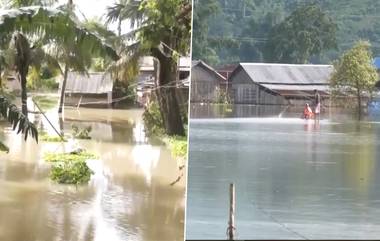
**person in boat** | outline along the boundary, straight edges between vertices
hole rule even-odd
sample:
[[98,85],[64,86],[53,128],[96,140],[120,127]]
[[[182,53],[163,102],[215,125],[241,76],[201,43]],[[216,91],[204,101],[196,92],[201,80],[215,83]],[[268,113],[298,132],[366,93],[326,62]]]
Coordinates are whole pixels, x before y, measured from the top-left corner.
[[314,116],[315,120],[319,120],[320,116],[321,104],[321,99],[320,95],[316,89],[314,91]]
[[313,118],[313,114],[314,116],[313,112],[308,103],[306,103],[304,108],[303,115],[303,119],[309,119]]

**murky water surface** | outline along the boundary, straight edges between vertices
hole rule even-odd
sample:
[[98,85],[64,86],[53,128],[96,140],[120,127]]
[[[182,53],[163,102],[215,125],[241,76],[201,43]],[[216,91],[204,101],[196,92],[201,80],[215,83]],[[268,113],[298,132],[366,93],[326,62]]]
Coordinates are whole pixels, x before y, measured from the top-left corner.
[[[65,109],[64,130],[71,133],[71,123],[83,127],[92,125],[91,140],[80,140],[76,143],[69,142],[65,144],[41,142],[37,145],[33,140],[24,141],[3,124],[0,133],[1,137],[10,148],[10,154],[0,154],[0,240],[19,241],[69,241],[111,240],[115,241],[134,240],[154,241],[183,240],[185,192],[184,180],[174,186],[169,185],[179,175],[176,161],[171,158],[170,151],[160,145],[151,144],[144,135],[141,117],[142,110],[87,109],[85,108],[75,109]],[[88,185],[79,186],[55,184],[48,179],[49,167],[42,159],[44,152],[66,151],[77,144],[98,155],[100,160],[92,160],[87,163],[95,173]],[[58,116],[55,114],[56,110],[51,110],[48,115],[55,127],[59,128]],[[44,127],[51,133],[55,132],[42,117],[35,117],[31,114],[30,119],[41,119]]]
[[[245,118],[209,119],[215,116],[215,112],[210,112],[205,106],[202,111],[194,114],[197,118],[190,121],[190,142],[186,238],[192,239],[225,239],[228,220],[229,196],[228,191],[229,183],[233,182],[236,186],[236,227],[238,238],[243,239],[375,239],[380,237],[380,123],[375,118],[358,123],[351,116],[336,112],[324,113],[319,123],[300,119],[298,111],[269,110],[250,108],[243,110]],[[254,115],[261,110],[264,115]],[[231,117],[237,112],[233,109]]]

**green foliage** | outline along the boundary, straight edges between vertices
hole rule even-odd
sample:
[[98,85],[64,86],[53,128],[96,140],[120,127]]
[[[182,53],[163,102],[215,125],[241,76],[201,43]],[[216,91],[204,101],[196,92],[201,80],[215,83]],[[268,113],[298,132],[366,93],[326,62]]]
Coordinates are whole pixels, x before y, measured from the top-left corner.
[[34,138],[38,143],[38,133],[37,129],[34,124],[30,122],[28,118],[22,113],[19,111],[16,105],[10,103],[7,99],[2,96],[0,96],[0,115],[8,121],[12,126],[14,131],[17,130],[17,134],[22,133],[24,136],[25,141],[29,137],[27,136]]
[[115,83],[114,84],[114,93],[117,95],[116,98],[120,97],[124,97],[126,98],[116,103],[123,105],[124,104],[129,105],[134,104],[137,98],[137,96],[136,89],[134,84],[129,82],[129,83],[118,81]]
[[[220,11],[213,14],[206,14],[202,15],[197,13],[203,7],[207,10],[207,2],[212,0],[204,0],[200,1],[195,1],[194,10],[194,35],[193,42],[194,50],[193,55],[198,59],[208,59],[210,55],[216,60],[210,60],[209,64],[216,61],[220,64],[239,62],[263,62],[266,49],[265,46],[268,40],[268,35],[273,27],[279,24],[288,16],[297,9],[313,4],[318,5],[324,12],[328,14],[338,27],[336,32],[337,48],[326,51],[317,56],[311,56],[308,61],[312,63],[319,63],[330,64],[332,60],[336,59],[346,50],[351,48],[355,42],[361,39],[369,40],[372,44],[371,49],[375,56],[380,56],[380,45],[377,44],[380,37],[380,23],[378,20],[378,10],[380,7],[380,1],[368,0],[280,0],[236,0],[232,1],[216,0],[218,7]],[[211,49],[207,51],[197,51],[197,44],[203,44],[196,35],[202,36],[195,32],[201,29],[198,23],[202,23],[209,28],[204,31],[202,39],[215,39],[228,38],[234,40],[238,46],[219,48],[213,44],[205,42],[205,46],[207,46]],[[215,53],[211,55],[210,51]]]
[[209,64],[214,65],[218,63],[220,58],[216,55],[216,51],[211,47],[215,45],[209,44],[209,39],[208,34],[209,28],[207,20],[211,17],[216,16],[221,10],[218,4],[217,0],[206,0],[202,1],[196,1],[193,11],[194,11],[193,18],[193,46],[192,53],[193,59],[197,60],[201,59],[205,61]]
[[187,155],[187,150],[188,146],[187,137],[179,136],[170,136],[172,137],[168,137],[164,138],[164,142],[168,145],[173,157],[176,158],[185,158]]
[[39,135],[41,136],[38,138],[42,141],[49,142],[67,142],[67,139],[62,139],[60,136],[56,135],[50,135],[47,133],[43,131],[39,131]]
[[78,152],[64,153],[45,153],[44,160],[53,164],[51,170],[50,177],[52,180],[62,184],[80,184],[87,183],[90,179],[92,172],[86,164],[86,160],[98,158],[93,154],[88,152],[82,151],[76,151]]
[[83,162],[90,159],[95,159],[98,157],[92,153],[83,151],[82,152],[66,153],[50,153],[52,152],[45,153],[44,158],[45,161],[54,163],[61,162]]
[[35,66],[32,66],[29,71],[27,78],[27,89],[29,90],[48,91],[57,90],[59,86],[59,84],[55,79],[52,72],[47,67],[41,68],[41,69]]
[[144,125],[148,136],[160,136],[164,134],[165,133],[164,128],[162,117],[157,102],[153,101],[149,103],[148,104],[144,111],[143,116]]
[[7,147],[4,143],[0,141],[0,152],[4,152],[9,153],[9,147]]
[[79,184],[88,183],[93,173],[90,168],[89,168],[85,162],[61,162],[52,166],[51,172],[50,174],[50,178],[58,183],[63,184]]
[[265,48],[265,59],[269,62],[290,63],[303,64],[308,63],[311,56],[318,55],[322,52],[336,47],[336,33],[337,27],[330,17],[323,12],[317,5],[313,5],[309,6],[303,7],[297,9],[281,23],[273,27],[269,34],[269,38]]
[[365,96],[371,96],[378,78],[377,72],[372,63],[372,54],[370,50],[370,44],[364,41],[360,41],[355,44],[353,48],[345,52],[335,64],[335,70],[331,78],[330,82],[334,95],[352,95],[356,97],[359,109],[359,114],[361,114],[361,99]]
[[81,129],[81,128],[73,124],[72,123],[71,129],[72,127],[72,133],[74,138],[79,139],[91,139],[90,132],[92,131],[92,127],[90,126]]

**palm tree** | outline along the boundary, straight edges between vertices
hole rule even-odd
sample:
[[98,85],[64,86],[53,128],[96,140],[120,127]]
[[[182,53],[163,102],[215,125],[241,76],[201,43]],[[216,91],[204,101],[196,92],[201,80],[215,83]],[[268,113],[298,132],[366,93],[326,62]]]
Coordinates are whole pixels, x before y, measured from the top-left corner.
[[117,0],[119,1],[112,6],[108,7],[107,6],[106,24],[117,21],[118,25],[117,30],[118,28],[118,36],[121,37],[121,26],[123,21],[128,20],[130,21],[130,24],[131,28],[135,27],[136,25],[140,25],[143,17],[143,13],[139,8],[142,2],[137,0]]
[[[22,45],[14,45],[24,47],[18,49],[16,57],[23,57],[23,59],[16,59],[15,62],[21,64],[17,70],[21,78],[22,88],[24,81],[26,84],[26,77],[23,79],[24,74],[26,74],[30,64],[30,48],[28,48],[27,39],[32,39],[42,47],[50,57],[50,61],[56,61],[55,65],[59,67],[64,78],[62,86],[59,112],[62,111],[64,97],[65,85],[67,78],[67,74],[70,69],[84,71],[89,65],[92,54],[100,54],[104,56],[110,56],[114,59],[118,58],[116,52],[97,35],[82,27],[78,21],[71,16],[70,11],[66,11],[66,5],[59,8],[54,8],[38,6],[32,7],[25,7],[17,9],[3,10],[0,14],[0,25],[1,33],[5,36],[10,33],[17,31],[22,34],[23,38],[19,36],[17,43],[22,43]],[[26,98],[24,94],[22,98]]]

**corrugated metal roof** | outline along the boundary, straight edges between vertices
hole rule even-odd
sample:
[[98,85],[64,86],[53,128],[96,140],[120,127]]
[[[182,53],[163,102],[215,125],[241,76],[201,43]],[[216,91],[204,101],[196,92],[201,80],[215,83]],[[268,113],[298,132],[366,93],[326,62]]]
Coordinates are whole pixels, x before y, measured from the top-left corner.
[[333,69],[333,65],[307,65],[285,64],[252,63],[240,63],[241,66],[247,73],[253,81],[258,83],[279,84],[328,84]]
[[324,92],[329,90],[329,86],[327,85],[293,85],[273,84],[260,84],[263,86],[269,89],[274,90],[287,90],[306,91],[312,91],[316,89],[316,90],[320,91],[324,91]]
[[[82,74],[75,72],[69,72],[68,74],[66,86],[66,93],[75,93],[98,94],[111,92],[113,88],[113,81],[111,78],[110,74],[106,74],[102,72],[89,73],[88,75]],[[61,80],[60,85],[61,89],[62,82]]]
[[204,62],[201,60],[193,60],[192,63],[192,68],[195,68],[193,67],[200,65],[198,66],[203,66],[204,68],[208,70],[219,78],[221,82],[225,82],[226,80],[226,78],[215,70],[215,69],[208,65]]

